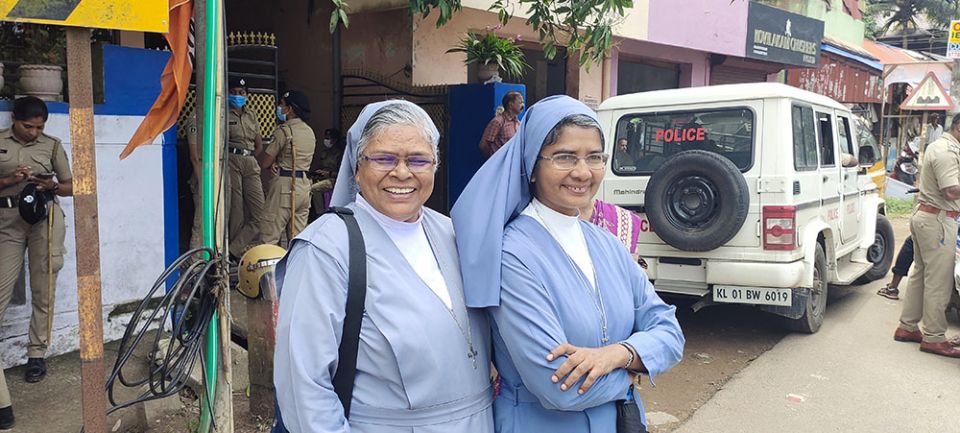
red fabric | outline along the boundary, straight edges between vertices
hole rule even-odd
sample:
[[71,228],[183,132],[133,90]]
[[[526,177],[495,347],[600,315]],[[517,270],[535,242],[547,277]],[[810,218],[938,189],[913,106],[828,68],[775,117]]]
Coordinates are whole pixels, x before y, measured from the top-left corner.
[[193,0],[170,0],[170,21],[169,30],[165,37],[171,49],[172,54],[161,76],[161,91],[153,105],[136,131],[120,155],[120,159],[124,159],[139,146],[152,143],[154,139],[168,129],[176,122],[188,91],[193,66],[190,59],[192,48],[190,31],[193,8]]

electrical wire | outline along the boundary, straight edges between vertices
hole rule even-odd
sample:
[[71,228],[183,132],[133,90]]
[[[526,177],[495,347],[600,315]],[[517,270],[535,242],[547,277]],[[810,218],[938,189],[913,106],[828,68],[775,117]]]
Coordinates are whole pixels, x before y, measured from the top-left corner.
[[[177,395],[187,384],[191,373],[198,360],[202,363],[202,353],[207,326],[218,305],[218,300],[214,289],[220,276],[218,262],[221,258],[208,248],[203,247],[190,250],[172,263],[161,275],[134,312],[120,342],[117,359],[113,369],[106,382],[106,389],[111,406],[106,414],[143,402]],[[151,344],[147,373],[131,378],[123,369],[134,358],[136,351],[145,343]],[[137,397],[126,401],[118,401],[114,393],[118,382],[125,387],[136,388],[148,385],[148,389]],[[168,342],[164,348],[162,342],[166,333],[157,329],[152,338],[148,336],[157,322],[162,322],[169,317],[173,318]],[[157,301],[154,296],[177,270],[183,271],[173,287]],[[214,259],[196,258],[205,252]]]

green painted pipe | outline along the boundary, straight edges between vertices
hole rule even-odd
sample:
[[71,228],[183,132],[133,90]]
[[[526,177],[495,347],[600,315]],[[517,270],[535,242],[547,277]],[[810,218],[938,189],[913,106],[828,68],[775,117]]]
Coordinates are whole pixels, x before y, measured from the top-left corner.
[[[206,0],[205,50],[203,98],[203,130],[202,193],[203,245],[211,249],[215,248],[214,172],[215,168],[215,129],[217,124],[216,97],[218,79],[219,37],[220,0]],[[216,393],[217,374],[219,362],[219,338],[218,315],[215,311],[208,325],[207,335],[206,364],[207,388],[204,395],[205,400],[201,402],[201,416],[198,428],[198,433],[209,433],[212,422],[212,407]]]

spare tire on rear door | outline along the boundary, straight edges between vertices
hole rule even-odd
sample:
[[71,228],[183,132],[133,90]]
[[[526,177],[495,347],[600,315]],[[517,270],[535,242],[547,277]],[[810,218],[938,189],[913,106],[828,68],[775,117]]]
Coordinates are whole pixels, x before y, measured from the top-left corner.
[[677,154],[669,159],[652,174],[646,190],[644,207],[651,226],[655,233],[668,244],[678,249],[688,251],[708,251],[723,245],[735,236],[745,221],[749,205],[749,191],[744,177],[736,166],[727,158],[715,153],[699,150],[689,150]]

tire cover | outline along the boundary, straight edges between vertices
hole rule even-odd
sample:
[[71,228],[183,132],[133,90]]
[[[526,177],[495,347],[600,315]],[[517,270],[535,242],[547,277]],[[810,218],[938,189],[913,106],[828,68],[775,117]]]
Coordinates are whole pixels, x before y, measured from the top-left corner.
[[737,167],[727,158],[716,153],[700,150],[689,150],[677,154],[670,158],[651,175],[645,194],[645,209],[652,229],[665,242],[675,248],[686,251],[708,251],[722,246],[736,235],[746,220],[750,198],[745,178]]

